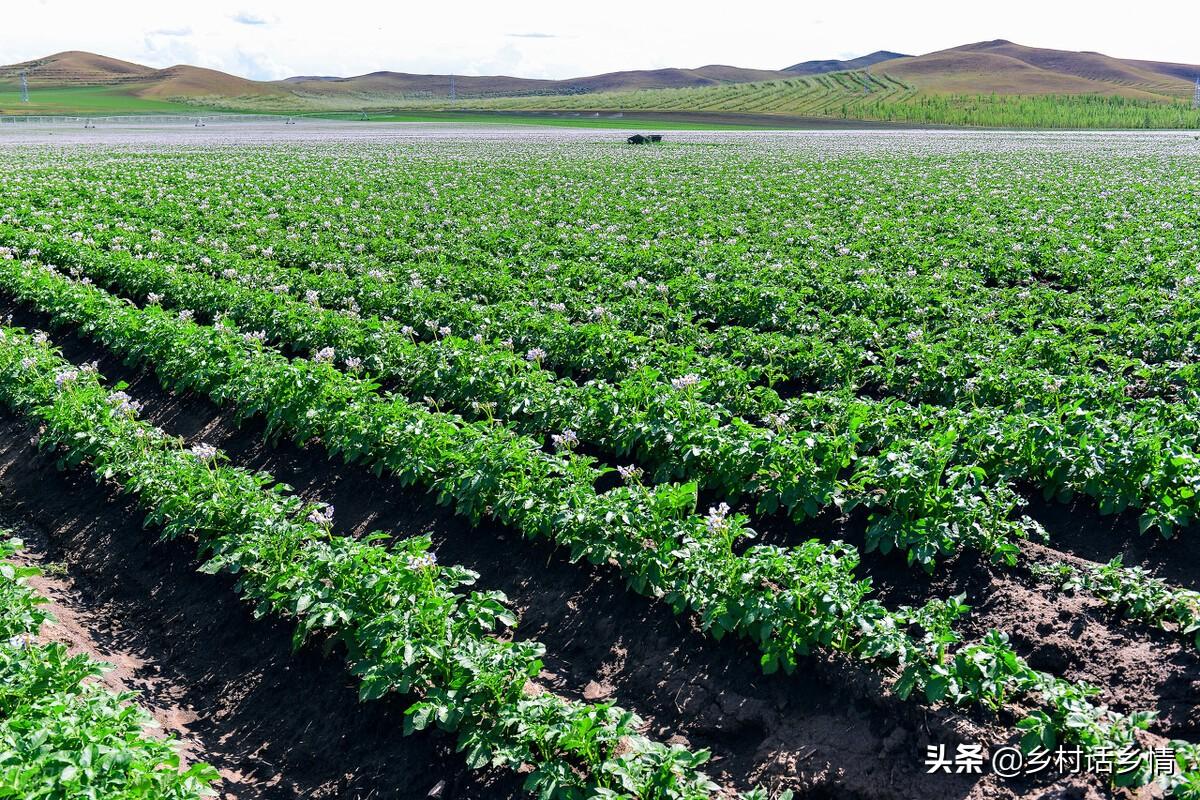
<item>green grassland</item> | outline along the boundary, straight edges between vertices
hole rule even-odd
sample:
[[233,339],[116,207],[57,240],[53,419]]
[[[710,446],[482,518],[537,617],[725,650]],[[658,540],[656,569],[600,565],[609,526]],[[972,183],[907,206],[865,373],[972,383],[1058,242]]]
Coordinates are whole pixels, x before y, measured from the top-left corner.
[[22,103],[19,88],[11,84],[0,84],[0,114],[46,114],[50,115],[144,113],[184,113],[194,109],[182,102],[144,98],[133,95],[120,87],[106,86],[92,86],[30,89],[30,102]]
[[[518,121],[522,123],[584,127],[612,125],[603,116],[622,112],[621,127],[661,127],[675,115],[705,117],[710,119],[676,120],[671,126],[711,128],[722,123],[744,127],[775,127],[804,120],[868,121],[881,123],[981,127],[1125,129],[1188,129],[1200,127],[1200,113],[1182,99],[1155,100],[1096,94],[952,94],[928,92],[890,75],[856,71],[763,82],[680,89],[659,89],[565,95],[444,99],[414,98],[377,98],[364,105],[369,112],[388,116],[373,119],[419,121],[447,119],[438,115],[454,111],[456,121],[496,121],[493,112],[537,114]],[[545,117],[550,112],[581,115],[577,117]],[[490,113],[472,120],[471,112]],[[645,118],[657,114],[665,115],[660,119]]]
[[[1102,95],[963,95],[926,93],[897,78],[865,72],[846,72],[775,81],[686,89],[662,89],[547,97],[497,98],[458,101],[455,107],[485,110],[550,110],[583,112],[682,112],[769,115],[934,125],[1048,128],[1200,128],[1200,113],[1182,100],[1160,102]],[[409,107],[446,109],[450,103],[423,101]]]
[[887,74],[854,71],[764,82],[681,89],[661,89],[562,95],[438,99],[389,96],[342,98],[331,107],[327,98],[319,103],[303,97],[193,97],[162,100],[138,97],[125,88],[108,86],[33,89],[30,104],[21,103],[16,86],[0,84],[0,114],[196,113],[197,109],[289,114],[311,114],[327,118],[356,119],[364,110],[372,121],[490,123],[589,128],[669,129],[758,128],[786,127],[830,121],[980,127],[1130,129],[1190,129],[1200,127],[1200,113],[1182,99],[1155,100],[1093,94],[1079,95],[948,94],[928,92]]

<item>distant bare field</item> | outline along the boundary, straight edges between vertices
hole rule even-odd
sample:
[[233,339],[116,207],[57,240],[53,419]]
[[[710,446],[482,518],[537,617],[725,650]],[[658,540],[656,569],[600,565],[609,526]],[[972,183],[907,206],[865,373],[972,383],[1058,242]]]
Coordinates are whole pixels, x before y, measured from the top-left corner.
[[[216,122],[199,128],[181,124],[102,124],[95,128],[61,125],[0,124],[0,146],[44,145],[157,147],[162,146],[209,147],[294,144],[307,147],[327,143],[372,143],[430,141],[556,143],[609,143],[622,146],[629,131],[617,124],[610,128],[568,128],[472,123],[388,122],[349,122],[300,118],[295,124],[256,122]],[[1085,148],[1089,151],[1106,150],[1127,154],[1200,154],[1200,141],[1187,132],[1173,131],[1019,131],[861,127],[841,129],[717,130],[667,131],[663,149],[682,144],[699,145],[752,141],[777,147],[805,149],[833,155],[844,153],[929,153],[1029,151],[1067,152]]]

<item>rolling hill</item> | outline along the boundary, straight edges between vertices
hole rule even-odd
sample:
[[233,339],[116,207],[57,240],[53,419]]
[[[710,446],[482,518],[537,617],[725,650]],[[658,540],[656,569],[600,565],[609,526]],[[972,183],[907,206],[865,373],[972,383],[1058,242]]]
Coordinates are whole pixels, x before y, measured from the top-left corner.
[[881,50],[859,57],[846,60],[812,60],[803,62],[787,67],[782,71],[796,75],[810,75],[846,71],[860,70],[876,64],[900,58],[911,58],[904,54]]
[[[630,91],[640,89],[696,87],[769,80],[781,77],[780,71],[746,69],[722,65],[710,65],[694,69],[670,69],[626,71],[562,80],[527,79],[504,76],[454,76],[456,94],[461,97],[557,95],[604,91]],[[298,95],[325,99],[346,96],[369,98],[388,95],[445,97],[449,94],[450,76],[391,72],[383,71],[350,78],[289,78],[279,83]]]
[[[1053,120],[1046,124],[1061,125],[1082,114],[1093,125],[1187,127],[1195,115],[1185,113],[1200,66],[1116,58],[1098,53],[1028,47],[998,38],[912,57],[884,49],[855,59],[804,61],[778,71],[711,65],[690,69],[630,70],[559,80],[498,76],[438,75],[380,71],[352,77],[299,76],[276,81],[257,81],[185,64],[159,69],[81,51],[70,51],[0,68],[0,111],[46,113],[191,110],[197,108],[284,113],[498,111],[528,113],[619,113],[724,114],[943,122],[949,124],[1005,124],[1019,108],[1019,118]],[[18,103],[17,80],[21,71],[28,72],[32,103]],[[1055,104],[1074,111],[1058,113]]]
[[136,89],[138,96],[146,98],[169,99],[199,97],[253,98],[274,97],[288,97],[289,91],[273,83],[254,81],[215,70],[185,65],[179,65],[152,72],[144,77],[144,85]]
[[1170,99],[1190,96],[1200,66],[1120,59],[1093,52],[1074,52],[1022,46],[1006,40],[994,40],[965,45],[920,56],[894,59],[872,65],[867,69],[874,74],[886,74],[920,87],[925,92],[945,94],[1088,94],[1111,95],[1139,99]]
[[[449,97],[451,76],[380,71],[353,77],[303,76],[274,81],[255,81],[210,69],[184,65],[158,69],[90,53],[69,51],[0,68],[0,91],[15,90],[21,73],[25,72],[34,96],[50,91],[55,99],[61,91],[93,88],[110,97],[124,95],[136,106],[136,100],[173,101],[197,105],[270,110],[339,109],[387,106],[403,100]],[[466,98],[555,95],[670,88],[689,88],[768,80],[785,76],[783,71],[748,69],[724,65],[710,65],[693,69],[666,69],[625,71],[561,80],[532,79],[507,76],[453,76],[457,95]]]
[[0,67],[0,81],[11,82],[18,80],[21,72],[26,72],[31,87],[93,86],[115,85],[144,80],[155,72],[153,68],[117,59],[81,51],[67,51],[38,59]]

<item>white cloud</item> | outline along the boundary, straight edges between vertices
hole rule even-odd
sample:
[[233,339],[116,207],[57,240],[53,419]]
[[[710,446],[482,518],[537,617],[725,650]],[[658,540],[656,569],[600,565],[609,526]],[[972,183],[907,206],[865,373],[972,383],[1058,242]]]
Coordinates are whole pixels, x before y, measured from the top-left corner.
[[144,37],[142,50],[130,54],[130,60],[158,67],[172,66],[178,64],[193,64],[202,59],[198,49],[191,40],[191,34],[169,35],[152,32]]
[[226,71],[255,80],[277,80],[297,74],[293,69],[277,61],[270,55],[264,52],[256,52],[237,49],[233,53],[234,61]]
[[269,24],[266,18],[244,11],[234,14],[230,17],[233,21],[243,25],[256,26],[263,26]]

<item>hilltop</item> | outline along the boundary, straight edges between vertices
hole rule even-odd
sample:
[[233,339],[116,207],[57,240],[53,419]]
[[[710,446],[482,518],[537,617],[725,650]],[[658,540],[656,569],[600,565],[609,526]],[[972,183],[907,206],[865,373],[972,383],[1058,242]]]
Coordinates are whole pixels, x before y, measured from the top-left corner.
[[787,67],[782,71],[796,75],[809,75],[843,71],[861,70],[876,64],[896,59],[912,57],[904,54],[890,51],[881,50],[859,57],[846,60],[812,60],[803,62]]

